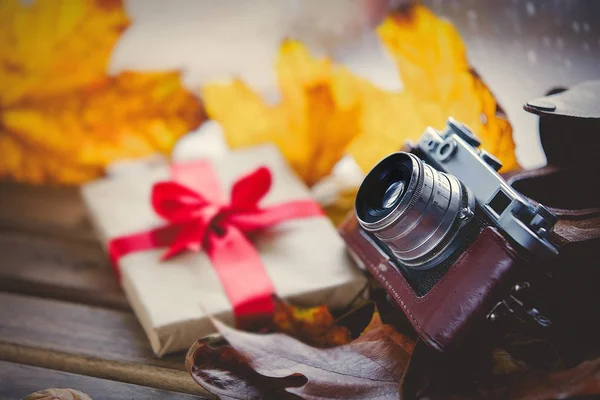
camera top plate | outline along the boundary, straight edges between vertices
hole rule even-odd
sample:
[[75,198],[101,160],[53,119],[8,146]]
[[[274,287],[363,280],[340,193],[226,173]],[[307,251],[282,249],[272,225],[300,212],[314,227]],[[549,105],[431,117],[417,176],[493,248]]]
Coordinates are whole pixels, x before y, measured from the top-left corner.
[[553,228],[557,220],[556,216],[541,204],[535,205],[514,190],[497,172],[503,166],[494,156],[479,147],[481,142],[465,125],[449,117],[446,129],[439,132],[429,127],[416,144],[424,156],[424,161],[440,171],[453,175],[471,190],[477,202],[495,225],[503,231],[518,244],[538,257],[546,258],[558,255],[558,250],[547,239],[547,235]]

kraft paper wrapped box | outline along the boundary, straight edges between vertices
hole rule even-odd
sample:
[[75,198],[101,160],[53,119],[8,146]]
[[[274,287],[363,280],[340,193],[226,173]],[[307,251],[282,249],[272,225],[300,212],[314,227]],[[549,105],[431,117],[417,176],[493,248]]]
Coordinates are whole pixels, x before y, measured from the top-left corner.
[[[234,320],[232,306],[207,254],[203,251],[187,251],[165,261],[160,261],[166,247],[129,253],[118,261],[122,286],[132,307],[145,331],[157,356],[186,349],[198,338],[214,332],[209,314],[233,326]],[[298,306],[311,306],[326,304],[333,308],[345,307],[364,286],[364,276],[352,264],[345,251],[344,244],[331,222],[324,215],[305,218],[290,219],[252,235],[251,243],[258,252],[262,264],[278,296]],[[152,186],[157,182],[170,179],[168,165],[158,165],[130,174],[95,181],[83,187],[82,192],[93,222],[104,244],[107,245],[110,239],[162,226],[166,223],[154,212],[150,201]],[[235,151],[211,162],[224,196],[228,198],[232,183],[262,165],[270,169],[273,183],[270,190],[259,204],[264,207],[290,201],[311,199],[309,191],[293,172],[274,146],[265,145]]]

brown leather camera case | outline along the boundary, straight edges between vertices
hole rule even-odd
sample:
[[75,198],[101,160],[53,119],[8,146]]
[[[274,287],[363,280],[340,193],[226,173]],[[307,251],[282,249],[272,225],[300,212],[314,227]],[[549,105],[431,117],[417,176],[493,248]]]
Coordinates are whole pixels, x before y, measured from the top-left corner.
[[460,340],[475,325],[484,321],[487,313],[507,292],[511,281],[510,277],[515,266],[522,261],[512,247],[495,228],[487,227],[460,257],[437,284],[424,296],[418,297],[402,274],[385,253],[379,251],[370,238],[359,227],[356,217],[352,216],[345,221],[340,230],[341,234],[347,243],[350,252],[361,267],[365,268],[383,285],[385,289],[403,311],[420,337],[433,347],[441,351]]

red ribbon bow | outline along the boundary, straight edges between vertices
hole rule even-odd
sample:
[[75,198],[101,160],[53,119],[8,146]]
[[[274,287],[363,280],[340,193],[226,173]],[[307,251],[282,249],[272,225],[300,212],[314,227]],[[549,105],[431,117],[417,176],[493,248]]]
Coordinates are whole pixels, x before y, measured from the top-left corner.
[[115,270],[119,276],[118,260],[129,253],[168,246],[162,260],[170,258],[184,251],[206,251],[230,301],[238,324],[247,327],[271,315],[275,309],[272,298],[274,291],[272,283],[262,264],[258,253],[245,236],[250,233],[273,226],[287,220],[324,215],[315,201],[307,200],[293,201],[265,208],[259,207],[259,202],[269,191],[273,179],[269,168],[261,167],[236,181],[232,187],[230,202],[223,201],[215,172],[210,163],[204,160],[191,163],[173,165],[171,169],[173,181],[158,182],[153,186],[151,200],[155,212],[167,221],[167,225],[151,230],[112,239],[109,243],[109,251]]

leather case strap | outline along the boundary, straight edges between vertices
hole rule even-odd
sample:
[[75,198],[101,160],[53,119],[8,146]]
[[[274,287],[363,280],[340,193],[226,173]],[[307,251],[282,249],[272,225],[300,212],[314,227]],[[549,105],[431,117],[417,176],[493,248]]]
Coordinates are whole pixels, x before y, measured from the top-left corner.
[[369,270],[373,276],[377,279],[403,311],[416,331],[423,340],[435,349],[442,351],[455,344],[477,325],[484,322],[486,314],[508,291],[513,271],[521,259],[513,248],[494,227],[486,227],[465,253],[464,252],[440,281],[424,296],[418,297],[402,274],[385,253],[378,250],[371,238],[360,229],[356,220],[352,215],[341,227],[341,234],[347,242],[349,250],[359,265]]

